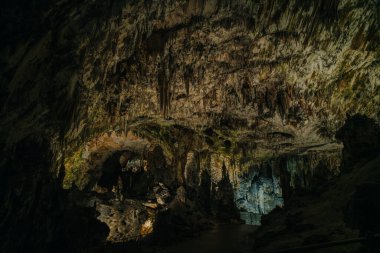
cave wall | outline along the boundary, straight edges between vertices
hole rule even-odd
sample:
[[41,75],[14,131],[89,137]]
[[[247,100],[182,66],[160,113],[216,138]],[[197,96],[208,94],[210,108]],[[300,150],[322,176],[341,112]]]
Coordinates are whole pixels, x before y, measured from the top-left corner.
[[[292,153],[300,154],[311,147],[325,147],[334,141],[334,134],[348,114],[359,112],[379,120],[379,1],[342,0],[338,1],[313,0],[305,2],[296,0],[282,1],[238,0],[182,1],[64,1],[37,1],[5,4],[1,11],[1,22],[7,25],[0,32],[2,38],[0,52],[0,129],[1,156],[8,158],[0,161],[3,199],[7,204],[2,210],[2,225],[12,223],[15,216],[10,215],[18,204],[13,195],[20,194],[23,203],[47,193],[44,203],[36,201],[29,210],[20,209],[20,217],[39,217],[34,211],[56,202],[47,192],[61,191],[62,175],[66,174],[64,185],[91,186],[85,175],[89,170],[83,167],[87,152],[84,148],[88,142],[107,132],[127,133],[131,127],[136,126],[136,133],[157,140],[173,169],[166,178],[189,186],[203,183],[192,172],[207,167],[212,179],[222,180],[224,167],[231,183],[236,184],[238,176],[235,172],[253,163]],[[19,170],[30,168],[32,176],[40,170],[18,159],[17,147],[25,142],[30,137],[34,143],[42,139],[47,142],[46,147],[36,152],[53,162],[45,166],[41,176],[29,182],[30,175]],[[315,166],[297,158],[287,168],[294,168],[288,172],[298,178],[297,167],[306,172]],[[6,182],[17,184],[18,179],[27,185],[52,180],[43,187],[11,188]],[[41,227],[41,247],[46,248],[49,241],[44,236],[51,228]],[[13,231],[4,242],[5,250],[12,246]],[[67,199],[61,205],[70,207],[73,200]],[[139,124],[140,119],[154,122]],[[33,227],[24,228],[34,235]],[[99,162],[109,156],[101,154]],[[63,225],[53,217],[52,223]],[[294,182],[291,175],[287,182]],[[281,194],[276,189],[274,196]]]
[[[347,118],[344,125],[338,132],[337,136],[344,144],[341,159],[340,175],[332,180],[328,185],[323,185],[321,189],[314,188],[312,193],[301,192],[292,196],[283,208],[275,210],[269,214],[262,217],[262,225],[255,233],[253,251],[273,251],[298,245],[302,245],[337,241],[360,237],[366,234],[379,233],[379,200],[380,178],[379,174],[380,154],[378,149],[377,134],[373,134],[379,131],[379,125],[372,120],[362,115],[355,115]],[[344,251],[352,253],[378,251],[379,244],[375,243],[352,244],[348,245],[344,244],[329,248],[315,249],[315,252],[337,252]],[[334,160],[331,156],[322,159],[332,166]]]
[[[108,237],[109,242],[117,242],[142,237],[150,237],[167,226],[174,233],[182,234],[185,227],[194,226],[190,232],[205,226],[204,219],[194,219],[193,215],[188,215],[190,210],[200,216],[224,221],[241,219],[248,224],[259,225],[262,215],[267,214],[277,207],[282,207],[294,193],[303,192],[317,194],[340,173],[341,146],[333,143],[313,146],[287,153],[274,154],[265,158],[255,155],[260,154],[260,147],[256,145],[242,149],[240,139],[236,140],[216,130],[208,129],[199,132],[169,121],[158,123],[154,120],[143,120],[129,128],[129,132],[119,134],[115,132],[103,135],[91,141],[83,148],[85,152],[81,154],[81,162],[66,163],[66,188],[75,186],[93,196],[97,193],[108,197],[91,197],[87,199],[91,207],[95,201],[100,214],[99,219],[107,223],[111,231]],[[146,182],[137,182],[141,189],[141,195],[125,194],[132,191],[131,184],[125,185],[125,178],[129,176],[121,171],[127,171],[128,165],[132,163],[144,168]],[[108,170],[115,167],[119,172],[110,185],[102,185],[102,178],[108,175]],[[121,165],[126,150],[141,153],[125,164]],[[150,224],[155,228],[145,229],[146,223]],[[164,236],[160,235],[162,240],[169,240]],[[243,135],[244,143],[249,140]],[[178,195],[179,188],[184,192]],[[178,206],[178,198],[182,204]]]
[[84,248],[93,249],[99,247],[108,233],[108,227],[95,219],[98,215],[94,209],[75,205],[70,194],[62,189],[61,182],[57,180],[52,172],[52,154],[48,140],[43,138],[29,137],[19,142],[15,147],[13,152],[1,158],[3,163],[0,172],[0,199],[1,203],[0,214],[0,229],[2,237],[0,248],[0,252],[77,252]]
[[283,207],[295,193],[306,192],[310,194],[315,194],[324,190],[331,180],[335,178],[340,174],[341,160],[342,155],[340,146],[336,146],[322,149],[318,151],[311,149],[305,152],[294,155],[289,154],[278,157],[274,157],[261,162],[253,161],[257,164],[251,165],[248,169],[244,169],[239,173],[235,188],[235,203],[240,212],[241,217],[247,224],[260,225],[261,216],[269,213],[278,207]]

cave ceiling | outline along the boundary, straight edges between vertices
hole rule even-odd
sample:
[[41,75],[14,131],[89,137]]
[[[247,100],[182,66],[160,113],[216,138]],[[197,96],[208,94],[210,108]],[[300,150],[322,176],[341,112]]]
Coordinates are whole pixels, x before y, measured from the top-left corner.
[[[26,23],[28,15],[3,32],[25,26],[22,38],[9,36],[3,41],[1,77],[2,89],[0,94],[4,101],[2,109],[2,141],[6,147],[32,133],[37,133],[58,139],[63,137],[67,143],[88,141],[95,136],[108,131],[128,132],[130,126],[144,122],[179,124],[196,130],[208,128],[229,130],[229,135],[253,135],[270,145],[273,135],[289,141],[276,143],[271,149],[293,146],[298,147],[331,142],[337,128],[341,126],[347,114],[361,113],[378,119],[380,103],[379,13],[376,1],[343,0],[339,1],[249,1],[196,0],[182,1],[152,1],[82,1],[74,5],[73,1],[47,2],[38,20],[31,24]],[[39,36],[27,36],[31,31]]]

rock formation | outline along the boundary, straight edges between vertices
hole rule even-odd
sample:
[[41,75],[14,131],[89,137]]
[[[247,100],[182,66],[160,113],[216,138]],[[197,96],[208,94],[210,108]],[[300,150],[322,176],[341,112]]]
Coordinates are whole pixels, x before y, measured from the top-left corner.
[[[5,235],[0,244],[0,250],[7,252],[37,252],[78,251],[100,247],[105,243],[121,243],[142,238],[158,242],[172,241],[175,236],[192,234],[210,226],[210,221],[242,220],[251,224],[260,224],[261,216],[292,203],[300,195],[322,196],[332,180],[336,181],[341,169],[348,173],[361,156],[365,162],[379,154],[380,86],[380,5],[379,0],[310,0],[176,0],[107,0],[59,1],[39,0],[3,3],[1,10],[0,23],[5,25],[0,34],[0,170],[0,232]],[[288,220],[298,219],[297,213],[291,213]],[[87,236],[86,227],[93,229],[93,235]],[[357,205],[354,198],[351,206],[354,213]],[[14,243],[20,232],[19,244]],[[346,119],[351,121],[342,128]]]

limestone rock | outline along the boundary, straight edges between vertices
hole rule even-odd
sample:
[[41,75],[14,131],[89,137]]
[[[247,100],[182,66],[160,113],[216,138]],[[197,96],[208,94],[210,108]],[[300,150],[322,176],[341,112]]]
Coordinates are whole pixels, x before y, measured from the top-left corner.
[[159,183],[158,185],[153,188],[153,190],[155,194],[156,200],[159,205],[165,205],[167,200],[171,197],[171,195],[168,188],[162,183]]

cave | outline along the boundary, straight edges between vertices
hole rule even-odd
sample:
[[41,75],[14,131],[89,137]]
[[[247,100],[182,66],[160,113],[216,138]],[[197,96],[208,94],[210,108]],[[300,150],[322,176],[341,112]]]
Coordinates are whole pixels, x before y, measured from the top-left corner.
[[122,0],[32,0],[15,0],[2,2],[0,10],[0,187],[0,252],[79,253],[164,252],[235,253],[317,252],[368,253],[380,252],[380,0],[374,0]]

